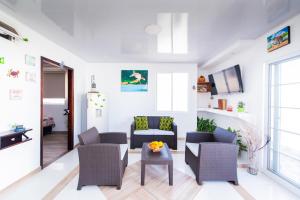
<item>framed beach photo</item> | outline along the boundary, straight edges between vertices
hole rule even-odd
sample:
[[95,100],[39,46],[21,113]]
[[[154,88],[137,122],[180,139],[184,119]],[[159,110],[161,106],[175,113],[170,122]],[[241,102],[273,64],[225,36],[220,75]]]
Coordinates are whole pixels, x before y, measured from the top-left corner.
[[267,39],[268,44],[267,48],[268,52],[270,52],[282,47],[286,45],[290,44],[290,26],[288,26],[269,36]]
[[148,90],[148,70],[121,70],[121,92],[147,92]]

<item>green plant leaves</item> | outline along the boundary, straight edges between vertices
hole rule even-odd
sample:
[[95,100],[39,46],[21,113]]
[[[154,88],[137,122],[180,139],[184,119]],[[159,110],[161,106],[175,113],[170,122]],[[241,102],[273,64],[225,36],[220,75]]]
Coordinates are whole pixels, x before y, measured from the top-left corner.
[[206,132],[213,133],[215,130],[217,126],[213,119],[209,120],[211,119],[206,119],[197,117],[197,131],[202,132]]
[[243,151],[247,151],[247,145],[243,142],[243,138],[241,134],[240,135],[240,130],[236,130],[230,127],[228,127],[227,130],[236,134],[237,136],[237,140],[236,142],[238,146],[239,144],[239,152]]

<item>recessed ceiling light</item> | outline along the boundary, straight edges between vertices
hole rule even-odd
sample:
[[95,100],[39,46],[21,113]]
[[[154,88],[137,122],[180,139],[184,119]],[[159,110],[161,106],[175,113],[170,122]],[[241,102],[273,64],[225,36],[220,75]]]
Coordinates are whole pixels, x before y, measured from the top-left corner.
[[149,24],[151,25],[147,25],[145,28],[145,32],[150,35],[158,35],[161,31],[161,27],[159,25],[155,24]]

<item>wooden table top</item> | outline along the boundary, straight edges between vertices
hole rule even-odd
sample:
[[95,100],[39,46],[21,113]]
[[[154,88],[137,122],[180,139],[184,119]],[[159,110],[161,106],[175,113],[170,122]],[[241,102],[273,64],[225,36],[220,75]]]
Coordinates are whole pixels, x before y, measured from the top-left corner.
[[148,143],[144,143],[142,149],[142,161],[151,162],[168,162],[173,160],[172,157],[171,153],[167,144],[165,142],[163,147],[160,152],[152,152],[150,148],[149,150]]

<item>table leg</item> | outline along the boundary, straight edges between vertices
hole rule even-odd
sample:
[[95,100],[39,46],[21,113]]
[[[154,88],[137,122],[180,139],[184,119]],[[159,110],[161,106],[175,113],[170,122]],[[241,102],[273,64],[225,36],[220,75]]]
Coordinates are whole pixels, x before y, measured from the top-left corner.
[[173,161],[168,164],[169,179],[169,184],[170,186],[173,185]]
[[141,165],[141,185],[143,186],[144,185],[145,177],[145,163],[142,162]]

